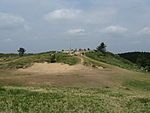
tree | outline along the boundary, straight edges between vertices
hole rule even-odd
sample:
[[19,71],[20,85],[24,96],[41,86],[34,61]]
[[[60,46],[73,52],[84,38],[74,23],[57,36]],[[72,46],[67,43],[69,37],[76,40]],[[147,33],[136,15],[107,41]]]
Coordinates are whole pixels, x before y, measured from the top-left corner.
[[23,48],[19,48],[18,53],[19,51],[19,56],[23,56],[26,50]]
[[97,48],[97,51],[104,52],[106,52],[106,47],[107,47],[103,41]]
[[55,54],[51,54],[51,63],[56,63],[56,55]]

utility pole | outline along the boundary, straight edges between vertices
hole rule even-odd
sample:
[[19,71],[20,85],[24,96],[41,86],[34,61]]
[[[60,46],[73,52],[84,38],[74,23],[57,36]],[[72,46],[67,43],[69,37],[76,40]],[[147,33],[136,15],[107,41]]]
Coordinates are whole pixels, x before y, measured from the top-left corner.
[[71,38],[69,41],[69,53],[71,56]]

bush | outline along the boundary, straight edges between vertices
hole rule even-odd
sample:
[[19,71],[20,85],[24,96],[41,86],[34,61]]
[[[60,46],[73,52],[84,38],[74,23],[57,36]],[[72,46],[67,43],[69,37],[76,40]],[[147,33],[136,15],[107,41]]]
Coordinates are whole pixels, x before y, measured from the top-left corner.
[[79,63],[80,60],[76,57],[74,56],[72,56],[68,54],[62,53],[58,53],[57,55],[56,53],[56,58],[57,62],[63,63],[71,65],[75,65],[75,64]]
[[57,55],[53,54],[51,56],[51,63],[56,63],[57,59],[56,61],[56,56]]

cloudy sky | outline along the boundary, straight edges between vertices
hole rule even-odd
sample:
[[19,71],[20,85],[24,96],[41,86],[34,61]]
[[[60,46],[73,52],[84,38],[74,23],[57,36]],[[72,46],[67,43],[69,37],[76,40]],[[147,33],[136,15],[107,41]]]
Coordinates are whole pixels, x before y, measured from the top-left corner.
[[69,43],[71,39],[72,48],[94,48],[101,42],[106,42],[108,51],[116,52],[139,51],[150,51],[150,0],[0,0],[0,53],[5,52],[16,52],[17,48],[22,47],[26,48],[30,52],[39,52],[53,50],[58,50],[65,49],[69,48]]

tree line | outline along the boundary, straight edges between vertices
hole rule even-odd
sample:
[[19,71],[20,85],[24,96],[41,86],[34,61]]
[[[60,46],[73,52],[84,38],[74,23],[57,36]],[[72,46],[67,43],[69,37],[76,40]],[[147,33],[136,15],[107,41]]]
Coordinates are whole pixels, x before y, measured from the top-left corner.
[[137,65],[141,67],[142,70],[150,71],[150,53],[148,52],[127,52],[129,53],[125,53],[119,54],[119,56],[132,62],[137,64]]

